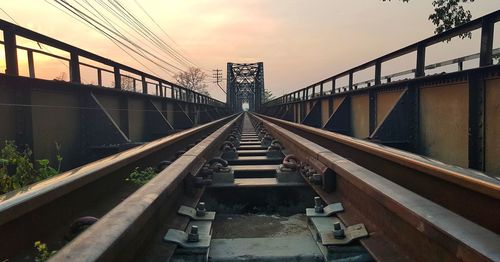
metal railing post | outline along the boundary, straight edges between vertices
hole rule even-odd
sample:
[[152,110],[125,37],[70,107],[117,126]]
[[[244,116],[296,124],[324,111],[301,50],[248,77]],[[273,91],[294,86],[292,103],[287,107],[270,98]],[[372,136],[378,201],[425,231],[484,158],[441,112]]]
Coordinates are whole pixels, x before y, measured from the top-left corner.
[[485,66],[492,65],[493,61],[492,56],[493,43],[494,35],[494,23],[488,18],[490,17],[483,17],[482,24],[481,32],[480,53],[480,57],[479,66]]
[[147,83],[146,78],[145,76],[141,76],[142,89],[142,93],[147,94],[148,92],[148,87]]
[[33,51],[29,49],[27,53],[28,59],[29,77],[31,78],[35,78],[35,71],[34,62]]
[[19,72],[17,54],[17,48],[16,35],[10,31],[8,30],[4,30],[3,34],[4,38],[4,45],[6,64],[6,72],[4,72],[8,75],[15,76],[19,76]]
[[70,55],[69,67],[70,75],[70,81],[74,83],[81,83],[80,69],[79,58],[78,54],[75,52],[71,52]]
[[425,64],[426,46],[423,44],[419,44],[417,47],[417,57],[416,64],[415,77],[420,77],[425,76]]
[[377,61],[375,64],[375,76],[374,85],[377,86],[375,85],[380,85],[381,83],[381,62],[382,61],[378,60]]
[[114,88],[119,89],[121,89],[121,78],[120,71],[119,67],[115,66],[114,69],[114,78],[115,84]]

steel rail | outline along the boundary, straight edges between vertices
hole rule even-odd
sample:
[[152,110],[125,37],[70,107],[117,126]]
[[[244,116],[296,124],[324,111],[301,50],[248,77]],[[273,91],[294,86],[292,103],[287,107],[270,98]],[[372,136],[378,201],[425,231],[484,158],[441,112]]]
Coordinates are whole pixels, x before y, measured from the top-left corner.
[[[32,248],[33,242],[39,240],[55,231],[63,224],[68,226],[83,210],[91,210],[97,206],[99,211],[91,212],[91,215],[102,214],[110,209],[101,207],[109,198],[110,204],[119,203],[123,197],[131,194],[136,188],[127,188],[130,183],[123,180],[136,167],[156,166],[160,161],[171,159],[177,151],[185,149],[187,145],[194,142],[220,127],[234,117],[234,115],[173,134],[82,166],[19,190],[0,195],[0,253],[0,259],[5,259],[15,255],[17,250],[28,247]],[[122,195],[115,198],[116,194]],[[121,190],[124,186],[126,190]]]
[[[321,139],[309,140],[299,134],[289,126],[275,119],[253,115],[253,117],[264,124],[265,128],[291,152],[307,163],[320,162],[332,170],[331,174],[324,173],[324,181],[336,180],[335,192],[327,192],[320,187],[311,184],[315,191],[328,203],[339,201],[343,203],[346,211],[338,215],[345,224],[366,223],[371,237],[360,241],[376,260],[387,261],[411,260],[422,261],[443,261],[454,260],[477,261],[500,261],[500,236],[476,223],[467,219],[432,201],[384,177],[384,172],[387,168],[374,172],[329,150]],[[499,216],[495,216],[494,220],[498,221]],[[364,154],[359,149],[357,153]],[[488,208],[495,209],[495,205]]]
[[322,145],[329,150],[343,157],[351,160],[359,165],[388,179],[440,205],[444,206],[454,212],[496,233],[500,233],[500,225],[498,221],[500,217],[500,181],[479,172],[450,165],[410,153],[328,131],[294,123],[262,115],[259,116],[301,136]]
[[178,195],[183,193],[178,191],[188,190],[194,187],[192,180],[207,160],[213,158],[234,124],[240,119],[240,115],[211,134],[201,142],[186,152],[149,182],[134,193],[109,212],[96,223],[57,253],[50,261],[103,261],[132,260],[135,254],[140,251],[140,247],[144,244],[146,235],[154,234],[154,228],[158,227],[157,223],[170,223],[175,225],[182,230],[188,223],[175,223],[164,218],[172,215],[176,217],[174,210],[176,205],[179,201]]

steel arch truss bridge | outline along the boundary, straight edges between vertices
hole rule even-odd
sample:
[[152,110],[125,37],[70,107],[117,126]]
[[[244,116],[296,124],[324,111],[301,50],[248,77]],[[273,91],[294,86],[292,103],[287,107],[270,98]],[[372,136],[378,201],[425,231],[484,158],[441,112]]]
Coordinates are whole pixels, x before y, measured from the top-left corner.
[[229,107],[235,112],[239,112],[243,110],[243,104],[248,103],[250,111],[259,111],[264,95],[264,77],[263,62],[258,63],[245,64],[229,63],[227,65],[227,102]]

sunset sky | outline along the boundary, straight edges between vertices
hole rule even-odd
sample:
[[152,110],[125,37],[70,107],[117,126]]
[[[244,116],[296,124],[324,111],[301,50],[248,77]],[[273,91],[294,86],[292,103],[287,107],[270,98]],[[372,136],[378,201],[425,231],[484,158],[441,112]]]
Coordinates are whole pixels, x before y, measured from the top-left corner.
[[[148,11],[175,42],[167,38],[140,9],[134,0],[120,1],[168,43],[180,50],[211,75],[210,70],[218,68],[223,70],[225,76],[226,62],[264,62],[265,76],[265,86],[278,96],[297,89],[432,35],[435,27],[427,19],[433,8],[430,0],[414,0],[407,4],[396,1],[387,3],[380,0],[321,0],[316,1],[280,0],[250,0],[246,1],[224,0],[202,0],[198,1],[184,0],[141,0],[140,4]],[[152,73],[136,62],[105,37],[42,0],[1,0],[0,7],[22,26],[147,72]],[[474,33],[473,40],[459,40],[429,48],[427,55],[428,63],[436,62],[479,52],[479,33]],[[64,63],[53,61],[44,57],[35,57],[38,74],[52,79],[63,71]],[[500,0],[481,0],[467,5],[475,18],[500,9]],[[383,65],[383,74],[397,72],[412,66],[415,59],[410,55],[405,58]],[[225,100],[224,94],[215,85],[209,84],[209,91],[215,98]],[[172,81],[170,76],[153,65],[149,65],[156,75]],[[371,73],[357,75],[355,81],[368,79]],[[9,17],[0,10],[0,18],[11,22]],[[495,47],[500,47],[500,36],[495,36]],[[21,67],[26,64],[20,54]],[[4,59],[3,50],[0,58]],[[26,69],[21,68],[22,72],[26,73]]]

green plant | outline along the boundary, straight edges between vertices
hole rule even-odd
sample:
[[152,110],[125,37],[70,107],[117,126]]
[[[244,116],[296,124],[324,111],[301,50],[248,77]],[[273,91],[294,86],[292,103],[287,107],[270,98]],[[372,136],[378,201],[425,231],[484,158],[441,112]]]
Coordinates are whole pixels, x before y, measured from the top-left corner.
[[58,170],[55,169],[50,166],[50,161],[47,159],[43,159],[41,160],[37,160],[37,162],[39,166],[38,171],[39,175],[37,178],[38,181],[51,177],[58,174],[59,173]]
[[63,158],[62,157],[60,153],[60,145],[56,142],[55,144],[57,152],[56,157],[57,163],[58,161],[58,165],[57,169],[54,168],[50,166],[50,161],[47,159],[43,159],[35,161],[38,163],[38,174],[39,174],[37,178],[38,181],[57,175],[60,171]]
[[28,147],[23,151],[19,150],[13,141],[5,141],[5,145],[0,152],[0,190],[2,194],[22,187],[37,181],[36,178],[36,173],[33,167],[33,163],[31,162],[32,152]]
[[142,170],[140,170],[137,166],[131,174],[126,179],[126,180],[138,185],[143,185],[145,184],[155,176],[156,176],[156,172],[154,168],[152,167],[148,167]]
[[36,247],[37,253],[35,260],[37,262],[42,262],[46,261],[58,251],[50,251],[45,243],[43,243],[40,241],[36,241],[34,244],[35,249]]
[[57,175],[60,171],[63,158],[60,153],[60,145],[56,143],[57,154],[56,157],[58,164],[57,170],[50,166],[50,161],[47,159],[36,160],[37,168],[36,170],[32,161],[32,151],[26,146],[24,150],[20,150],[16,145],[14,141],[7,140],[4,147],[0,150],[0,194],[3,194],[24,187],[41,180]]

